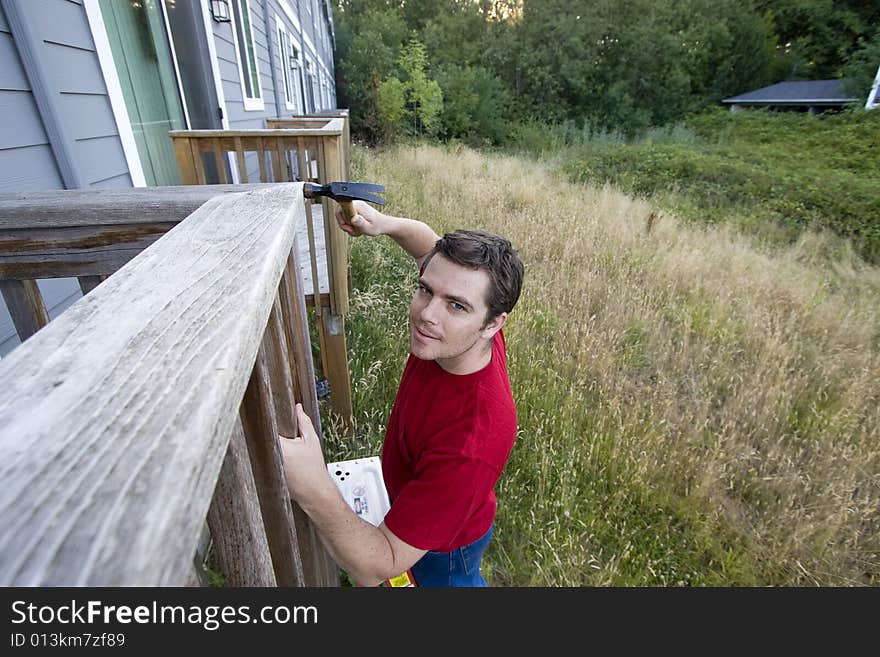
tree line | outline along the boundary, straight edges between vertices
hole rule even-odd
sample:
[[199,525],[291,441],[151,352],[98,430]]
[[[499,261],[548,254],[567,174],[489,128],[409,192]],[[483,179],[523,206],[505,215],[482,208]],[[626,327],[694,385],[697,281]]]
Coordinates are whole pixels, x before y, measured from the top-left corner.
[[880,1],[866,0],[335,0],[337,90],[340,106],[351,108],[353,130],[361,138],[374,143],[402,136],[424,136],[496,144],[506,142],[522,124],[573,122],[579,126],[634,135],[650,127],[668,124],[730,96],[783,80],[846,78],[854,95],[865,98],[880,60]]

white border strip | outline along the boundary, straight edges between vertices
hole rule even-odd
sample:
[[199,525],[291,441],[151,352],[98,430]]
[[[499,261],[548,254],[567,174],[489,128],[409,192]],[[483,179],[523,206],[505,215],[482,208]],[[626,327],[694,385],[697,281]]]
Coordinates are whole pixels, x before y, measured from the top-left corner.
[[[212,27],[213,21],[210,16],[207,2],[201,2],[202,15],[208,48],[218,105],[222,112],[221,126],[225,130],[229,130],[229,113],[226,105],[219,68],[218,60]],[[241,182],[236,159],[232,153],[228,153],[227,158],[231,172],[232,182],[236,184]]]
[[[290,52],[291,36],[287,28],[287,24],[283,22],[278,14],[274,14],[275,22],[276,36],[278,40],[278,47],[281,70],[281,82],[283,86],[285,109],[296,114],[295,96],[293,74],[289,63]],[[288,83],[290,87],[288,90]]]
[[301,33],[302,31],[301,25],[299,20],[295,13],[290,6],[288,0],[277,0],[280,7],[286,15],[298,32]]
[[228,112],[222,86],[222,80],[219,69],[213,31],[212,30],[212,20],[210,16],[207,3],[203,2],[201,3],[202,14],[212,71],[219,108],[223,112],[222,123],[222,129],[229,129]]
[[84,6],[91,31],[114,117],[132,182],[133,187],[146,187],[146,182],[121,87],[98,0],[84,0]]
[[166,35],[171,53],[179,95],[183,111],[187,129],[192,129],[187,107],[186,97],[182,83],[182,78],[178,64],[178,60],[175,48],[166,7],[165,2],[159,2],[163,17]]

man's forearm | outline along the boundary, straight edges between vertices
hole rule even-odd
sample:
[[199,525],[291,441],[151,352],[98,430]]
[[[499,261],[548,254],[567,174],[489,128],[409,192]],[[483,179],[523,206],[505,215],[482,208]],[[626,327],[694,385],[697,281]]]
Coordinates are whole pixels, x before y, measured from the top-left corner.
[[403,250],[420,263],[429,253],[440,238],[432,228],[423,222],[406,218],[383,215],[383,234],[387,235],[393,239]]
[[384,533],[378,528],[357,516],[334,487],[332,490],[328,489],[316,503],[302,507],[314,524],[322,541],[336,563],[342,568],[359,584],[366,586],[375,586],[391,576],[398,574],[393,572],[394,562],[393,550]]

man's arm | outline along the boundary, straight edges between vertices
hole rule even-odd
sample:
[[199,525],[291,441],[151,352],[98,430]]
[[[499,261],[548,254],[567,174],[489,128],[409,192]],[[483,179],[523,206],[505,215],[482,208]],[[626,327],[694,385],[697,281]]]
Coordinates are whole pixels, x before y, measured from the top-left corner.
[[398,538],[383,524],[376,527],[357,516],[343,499],[326,468],[318,437],[309,418],[302,409],[301,405],[297,405],[297,419],[301,436],[294,438],[280,437],[285,475],[290,494],[300,505],[313,522],[324,544],[337,564],[352,576],[357,583],[366,586],[374,586],[389,578],[403,573],[418,561],[427,551],[411,546]]
[[386,235],[390,237],[420,265],[433,248],[439,237],[430,226],[420,221],[385,214],[377,210],[365,202],[357,200],[352,203],[357,214],[350,220],[346,220],[340,208],[337,208],[336,217],[341,229],[350,235],[355,236],[365,235],[370,236]]

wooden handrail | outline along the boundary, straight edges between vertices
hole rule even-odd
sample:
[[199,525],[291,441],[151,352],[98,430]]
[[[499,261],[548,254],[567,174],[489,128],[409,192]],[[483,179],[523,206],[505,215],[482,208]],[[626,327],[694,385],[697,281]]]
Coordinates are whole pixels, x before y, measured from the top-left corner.
[[282,128],[295,128],[312,125],[312,122],[325,121],[329,118],[343,119],[343,127],[342,144],[344,156],[343,176],[344,180],[351,180],[350,167],[350,118],[348,109],[335,109],[313,114],[295,115],[291,117],[284,118],[266,119],[266,127],[271,129]]
[[[348,116],[344,113],[334,116],[296,118],[291,120],[304,127],[277,129],[170,131],[183,185],[204,185],[214,180],[223,184],[238,179],[245,183],[258,178],[263,183],[302,180],[324,183],[346,179],[348,170]],[[329,199],[322,199],[324,248],[319,248],[311,203],[306,204],[307,241],[312,280],[312,288],[323,372],[331,385],[331,405],[349,427],[352,415],[350,379],[345,341],[344,319],[349,303],[349,269],[348,236],[340,230],[333,219],[335,209]],[[325,304],[319,284],[326,279],[329,303]],[[326,255],[326,270],[318,258],[319,252]]]
[[[180,585],[185,579],[238,419],[244,391],[257,385],[251,376],[270,317],[285,268],[289,275],[297,214],[303,212],[301,184],[213,198],[0,362],[0,459],[0,585]],[[252,461],[254,444],[266,445],[268,460],[261,484],[275,487],[281,474],[276,436],[251,427],[262,422],[242,407],[242,420]],[[303,571],[286,571],[274,563],[274,579],[280,584],[296,584]],[[268,517],[263,506],[263,526],[287,522],[286,533],[296,537],[290,518]],[[270,427],[277,422],[272,401],[254,401],[268,410]],[[270,385],[255,399],[271,399]],[[264,364],[260,380],[272,379]],[[273,578],[260,575],[257,582],[270,582]]]
[[270,188],[274,185],[227,185],[133,188],[118,190],[57,190],[0,194],[0,280],[21,280],[66,277],[106,276],[113,273],[210,199],[218,195]]

